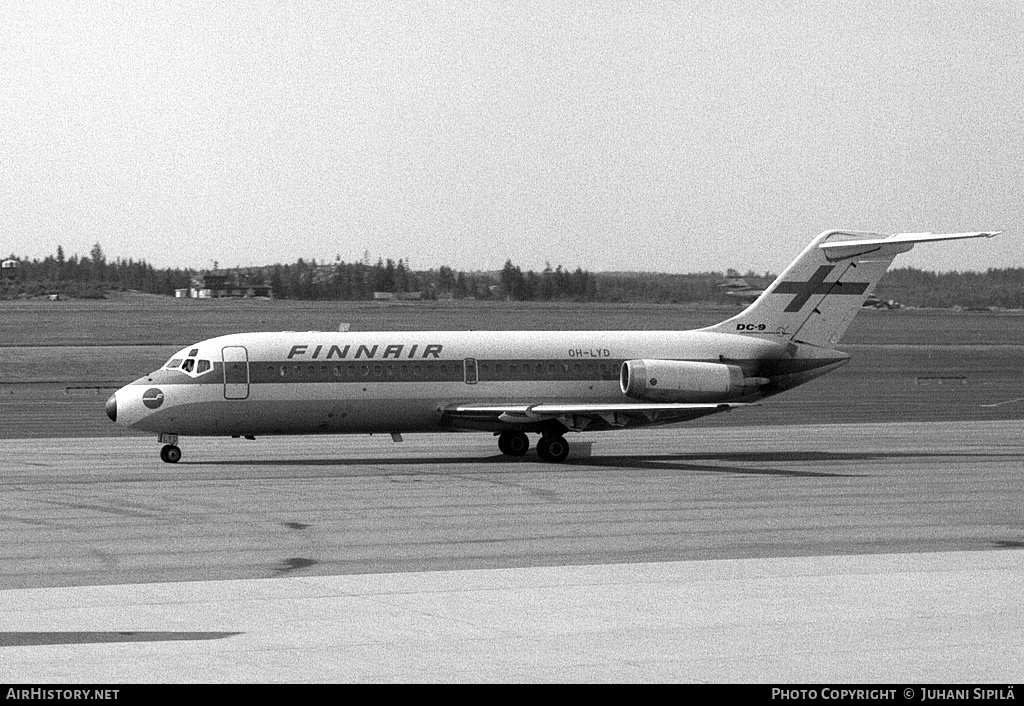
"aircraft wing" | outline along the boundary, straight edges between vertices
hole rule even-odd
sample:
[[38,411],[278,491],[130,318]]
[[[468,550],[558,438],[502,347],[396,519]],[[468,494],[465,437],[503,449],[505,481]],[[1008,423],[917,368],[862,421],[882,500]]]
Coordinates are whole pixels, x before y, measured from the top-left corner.
[[561,419],[570,428],[583,428],[578,418],[596,421],[600,420],[611,426],[624,426],[631,417],[640,417],[649,422],[653,422],[668,416],[699,416],[727,410],[735,407],[752,406],[752,403],[657,403],[637,402],[615,403],[522,403],[506,404],[460,403],[448,405],[443,411],[446,416],[456,419],[494,420],[506,423],[528,424],[551,419]]

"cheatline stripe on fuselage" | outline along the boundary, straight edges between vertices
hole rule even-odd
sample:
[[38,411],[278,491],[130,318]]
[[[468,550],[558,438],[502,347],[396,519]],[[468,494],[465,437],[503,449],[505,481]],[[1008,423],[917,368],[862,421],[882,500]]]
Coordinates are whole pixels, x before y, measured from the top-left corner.
[[[337,363],[281,361],[249,361],[249,384],[330,383],[351,383],[466,382],[466,363],[464,359],[413,363],[370,361]],[[560,359],[474,359],[476,363],[476,382],[614,381],[619,379],[621,366],[624,360],[580,361]],[[729,360],[724,362],[752,370],[752,374],[768,377],[798,373],[831,364],[837,360],[824,359],[789,359]],[[216,362],[211,370],[194,378],[178,370],[160,370],[134,384],[223,385],[223,363]],[[724,361],[715,359],[697,362],[720,363]]]

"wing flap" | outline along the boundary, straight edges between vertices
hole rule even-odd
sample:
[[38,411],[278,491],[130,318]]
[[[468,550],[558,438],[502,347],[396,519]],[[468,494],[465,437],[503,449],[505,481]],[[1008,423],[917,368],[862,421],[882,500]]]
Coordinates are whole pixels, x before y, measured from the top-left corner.
[[488,418],[497,417],[500,421],[515,422],[533,422],[545,419],[573,415],[595,417],[619,414],[636,414],[643,415],[690,411],[724,411],[733,407],[752,406],[752,403],[630,403],[562,403],[508,404],[504,405],[467,403],[449,405],[443,409],[444,414],[452,417],[473,418]]

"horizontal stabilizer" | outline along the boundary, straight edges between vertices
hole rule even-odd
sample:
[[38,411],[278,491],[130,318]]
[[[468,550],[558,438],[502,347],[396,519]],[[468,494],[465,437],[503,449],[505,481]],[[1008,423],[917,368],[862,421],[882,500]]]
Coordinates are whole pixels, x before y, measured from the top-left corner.
[[839,240],[824,242],[818,246],[831,261],[840,260],[884,250],[897,253],[905,252],[911,249],[915,243],[963,239],[983,237],[989,238],[998,235],[1001,231],[989,232],[948,233],[943,234],[927,233],[902,233],[883,238],[874,238],[858,240]]

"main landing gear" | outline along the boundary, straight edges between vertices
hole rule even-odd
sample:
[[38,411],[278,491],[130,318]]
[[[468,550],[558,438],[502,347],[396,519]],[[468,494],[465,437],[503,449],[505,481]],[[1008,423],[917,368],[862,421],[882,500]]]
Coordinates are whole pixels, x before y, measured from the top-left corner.
[[[537,454],[543,461],[555,463],[562,462],[567,458],[569,451],[569,443],[559,434],[549,434],[541,437],[537,444]],[[499,435],[498,441],[499,451],[508,456],[518,457],[526,454],[530,444],[529,439],[524,432],[504,432]]]
[[510,456],[522,456],[526,454],[530,445],[529,439],[525,433],[519,432],[506,432],[499,435],[498,442],[499,450],[504,454]]
[[569,452],[569,445],[563,437],[559,435],[552,435],[550,436],[544,436],[538,441],[537,448],[538,455],[543,461],[556,463],[564,461],[567,457]]

